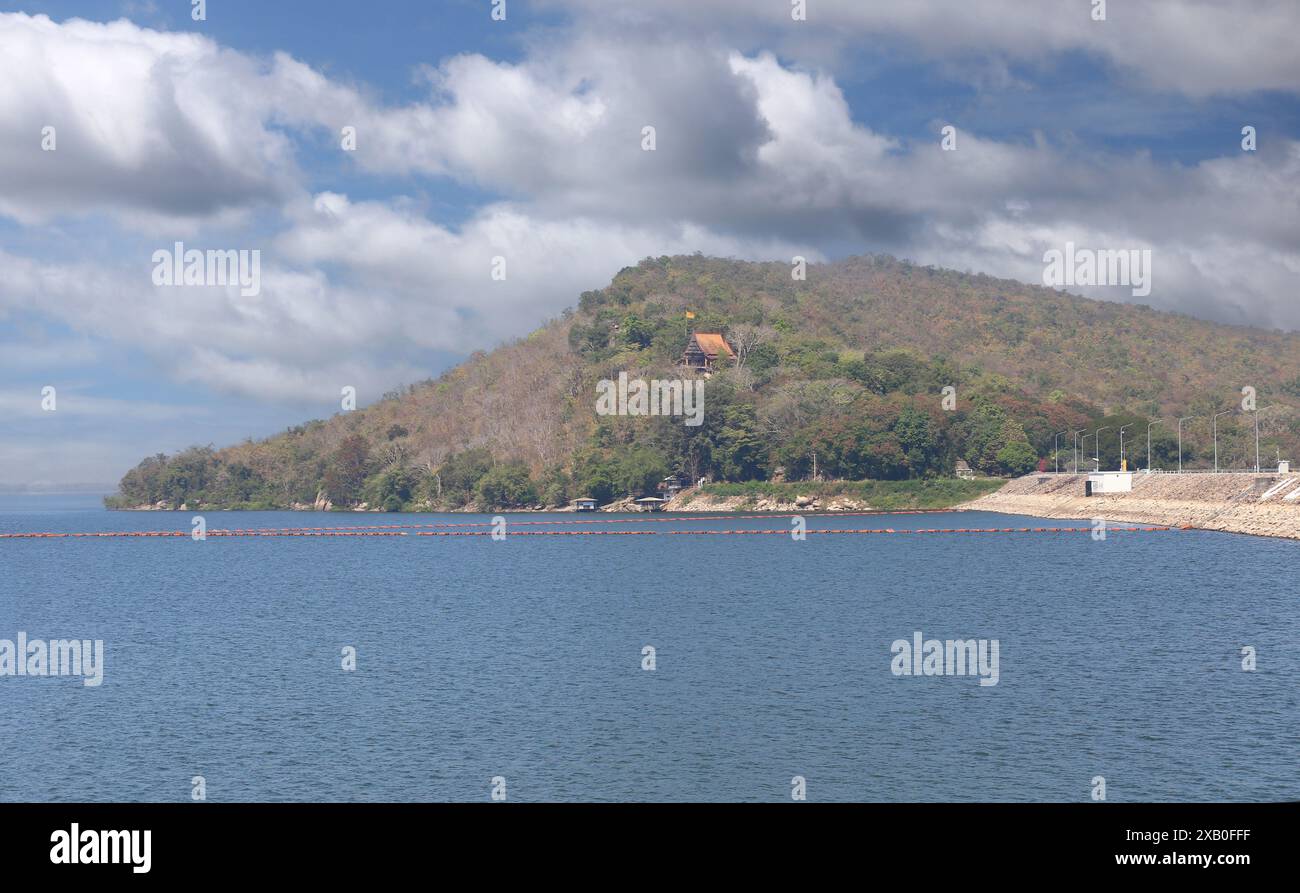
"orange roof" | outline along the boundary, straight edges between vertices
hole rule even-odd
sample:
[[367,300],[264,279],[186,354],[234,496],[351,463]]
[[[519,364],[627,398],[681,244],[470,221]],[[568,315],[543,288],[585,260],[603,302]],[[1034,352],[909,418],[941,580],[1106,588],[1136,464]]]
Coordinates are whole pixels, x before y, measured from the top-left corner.
[[694,338],[699,348],[708,356],[715,357],[723,353],[733,358],[735,354],[720,333],[694,333]]

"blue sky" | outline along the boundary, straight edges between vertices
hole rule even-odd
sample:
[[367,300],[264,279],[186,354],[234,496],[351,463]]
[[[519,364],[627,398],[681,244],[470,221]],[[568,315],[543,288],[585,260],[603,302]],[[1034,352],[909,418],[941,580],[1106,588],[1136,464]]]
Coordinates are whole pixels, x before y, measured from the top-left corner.
[[[1089,0],[1041,2],[922,0],[903,5],[811,0],[806,21],[792,21],[787,0],[664,0],[651,6],[582,0],[508,0],[506,21],[492,21],[490,0],[371,3],[210,1],[205,22],[192,21],[189,1],[61,2],[0,3],[0,258],[9,274],[0,295],[0,485],[111,483],[142,456],[198,443],[228,444],[337,411],[341,387],[356,386],[361,404],[533,328],[643,256],[693,251],[764,260],[886,252],[925,262],[1039,283],[1045,251],[1070,241],[1099,248],[1151,248],[1155,282],[1146,304],[1216,320],[1287,329],[1300,327],[1293,286],[1300,269],[1300,66],[1293,45],[1300,8],[1289,2],[1110,3],[1105,21],[1092,20]],[[150,282],[152,253],[182,240],[190,247],[261,251],[262,291],[251,299],[220,285],[160,288]],[[949,123],[959,132],[956,152],[939,149],[939,129]],[[509,279],[495,283],[487,273],[495,256],[508,259]],[[1124,301],[1126,290],[1098,285],[1079,293]],[[341,127],[356,127],[358,150],[341,151]],[[641,127],[656,127],[657,151],[642,151]],[[1257,128],[1257,151],[1242,150],[1242,126]],[[57,411],[41,409],[44,386],[58,389]],[[44,126],[58,133],[54,152],[40,146]]]

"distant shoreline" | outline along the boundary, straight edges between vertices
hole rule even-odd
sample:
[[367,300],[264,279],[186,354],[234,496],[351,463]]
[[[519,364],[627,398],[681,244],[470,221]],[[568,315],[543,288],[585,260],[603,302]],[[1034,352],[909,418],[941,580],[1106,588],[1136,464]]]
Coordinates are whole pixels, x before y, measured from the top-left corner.
[[[705,484],[676,493],[662,506],[665,512],[704,512],[881,511],[927,509],[951,509],[1002,486],[1006,481],[1000,478],[958,478],[954,477],[886,481],[882,480],[773,483],[763,482]],[[319,498],[315,503],[295,503],[285,506],[231,506],[147,504],[132,506],[105,506],[111,511],[178,511],[182,512],[253,511],[323,512],[337,514],[360,514],[383,513],[382,509],[364,505],[338,510]],[[461,513],[573,513],[573,506],[482,506],[472,502],[459,506],[422,505],[388,514]],[[638,511],[631,496],[600,505],[598,513]]]

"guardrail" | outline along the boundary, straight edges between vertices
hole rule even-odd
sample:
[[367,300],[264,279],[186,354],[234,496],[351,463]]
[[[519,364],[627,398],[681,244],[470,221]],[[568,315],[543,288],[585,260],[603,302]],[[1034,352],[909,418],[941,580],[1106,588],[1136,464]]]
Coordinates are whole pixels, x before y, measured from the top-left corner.
[[[1286,472],[1281,472],[1276,469],[1261,469],[1257,471],[1252,469],[1188,469],[1182,471],[1159,469],[1130,469],[1128,473],[1139,474],[1190,475],[1214,474],[1221,475],[1261,475],[1288,476],[1300,474],[1300,469]],[[1075,472],[1065,471],[1048,471],[1031,473],[1036,475],[1067,476],[1079,476],[1102,473],[1121,473],[1121,469],[1102,469],[1097,471],[1089,470],[1083,470]]]

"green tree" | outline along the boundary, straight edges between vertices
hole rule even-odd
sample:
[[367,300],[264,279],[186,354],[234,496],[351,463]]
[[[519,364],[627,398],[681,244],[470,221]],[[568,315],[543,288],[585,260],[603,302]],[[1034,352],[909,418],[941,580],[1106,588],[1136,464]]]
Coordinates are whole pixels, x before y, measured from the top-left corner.
[[1024,475],[1033,471],[1038,461],[1038,457],[1031,445],[1026,441],[1019,441],[1006,444],[997,451],[996,458],[1002,469],[1013,475]]
[[476,494],[481,505],[486,508],[515,508],[535,505],[538,501],[537,490],[530,477],[528,469],[523,463],[516,462],[499,465],[487,471],[476,483]]
[[442,498],[456,505],[461,505],[468,501],[474,492],[479,480],[486,475],[493,465],[493,456],[487,448],[479,447],[454,453],[447,458],[437,473],[436,481],[440,482]]
[[916,477],[937,471],[940,455],[940,444],[929,415],[911,406],[903,408],[893,426],[893,431],[904,455],[910,476]]
[[638,497],[645,495],[655,495],[658,483],[670,473],[667,461],[661,453],[656,450],[648,448],[631,448],[623,451],[616,460],[613,477],[615,488],[623,495]]
[[416,470],[408,467],[393,467],[369,479],[364,490],[366,500],[369,505],[382,507],[384,511],[391,512],[403,511],[414,498],[424,480],[422,474]]
[[723,479],[731,481],[748,481],[766,477],[767,445],[759,433],[755,407],[749,403],[735,403],[724,410],[722,427],[718,434],[713,452],[716,470]]
[[627,344],[641,348],[649,346],[653,338],[653,332],[650,326],[635,314],[628,314],[623,318],[620,331],[622,340]]

